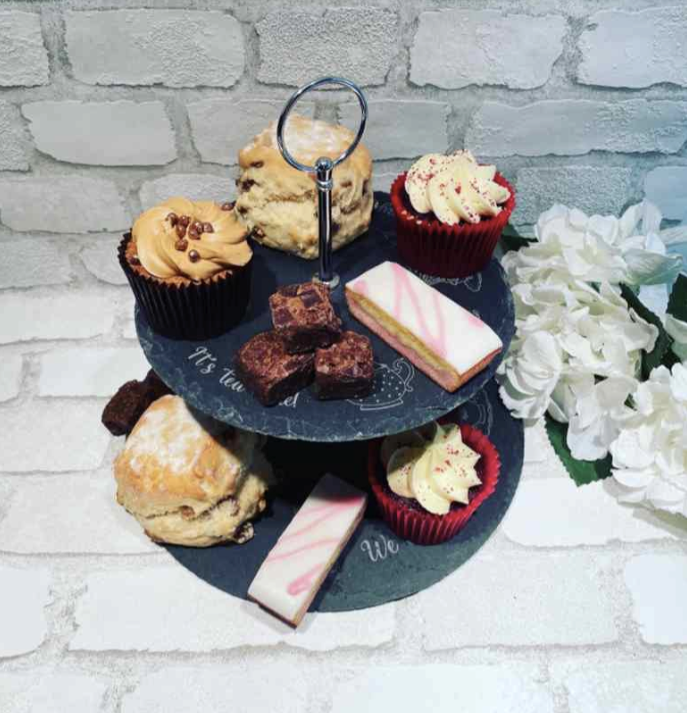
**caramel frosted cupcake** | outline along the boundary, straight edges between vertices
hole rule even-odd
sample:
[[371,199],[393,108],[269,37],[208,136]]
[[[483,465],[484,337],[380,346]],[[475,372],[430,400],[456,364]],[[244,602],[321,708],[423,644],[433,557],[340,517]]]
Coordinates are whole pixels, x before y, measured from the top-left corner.
[[201,339],[213,337],[226,331],[241,320],[247,308],[250,295],[252,251],[247,241],[247,230],[237,219],[231,204],[219,205],[210,201],[193,202],[176,196],[146,211],[135,222],[131,232],[125,235],[119,249],[119,260],[133,290],[139,306],[155,331],[172,338]]
[[398,247],[401,258],[408,266],[431,275],[450,278],[467,276],[485,268],[492,256],[499,238],[515,206],[514,192],[509,183],[498,173],[494,165],[480,165],[469,151],[458,151],[450,155],[429,154],[422,157],[405,173],[398,176],[391,189],[391,200],[397,223]]

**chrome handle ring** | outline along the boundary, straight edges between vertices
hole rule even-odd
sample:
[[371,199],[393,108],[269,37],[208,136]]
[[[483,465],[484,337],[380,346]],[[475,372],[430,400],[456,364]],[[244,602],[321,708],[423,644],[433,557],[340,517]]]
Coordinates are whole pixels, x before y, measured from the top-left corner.
[[367,102],[360,88],[354,83],[346,79],[338,77],[323,77],[302,86],[290,97],[280,115],[277,125],[277,143],[282,156],[290,165],[298,170],[313,174],[317,172],[317,165],[309,166],[300,162],[289,152],[284,140],[284,131],[288,116],[295,105],[303,95],[312,90],[325,85],[338,85],[350,90],[356,95],[360,106],[361,114],[361,121],[355,138],[351,145],[339,156],[331,161],[332,169],[350,156],[358,145],[364,133],[368,112]]

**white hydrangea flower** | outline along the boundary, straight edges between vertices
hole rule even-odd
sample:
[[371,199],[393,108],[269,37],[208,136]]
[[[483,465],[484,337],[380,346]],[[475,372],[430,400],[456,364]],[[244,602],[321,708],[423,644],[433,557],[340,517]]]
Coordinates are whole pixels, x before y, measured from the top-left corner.
[[542,215],[536,227],[537,241],[517,252],[508,253],[502,261],[512,286],[516,317],[516,332],[509,353],[499,369],[500,394],[505,404],[517,417],[534,419],[547,412],[557,421],[570,422],[568,444],[575,458],[593,460],[605,456],[609,445],[618,433],[618,424],[625,417],[624,402],[636,387],[642,350],[652,351],[659,331],[630,309],[614,283],[628,275],[627,253],[641,249],[645,238],[634,234],[640,223],[657,231],[661,215],[649,204],[632,207],[620,218],[595,216],[589,217],[579,211],[556,206]]
[[653,370],[648,380],[637,386],[630,415],[624,419],[617,436],[609,448],[613,459],[613,477],[620,487],[619,499],[623,502],[643,505],[687,516],[687,365],[678,362],[671,371],[662,366]]

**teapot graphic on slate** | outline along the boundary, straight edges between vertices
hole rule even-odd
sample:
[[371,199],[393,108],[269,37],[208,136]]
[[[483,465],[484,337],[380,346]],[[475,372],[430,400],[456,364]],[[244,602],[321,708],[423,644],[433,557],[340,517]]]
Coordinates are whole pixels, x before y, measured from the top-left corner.
[[389,409],[402,405],[405,395],[413,391],[411,383],[415,375],[415,369],[405,358],[399,358],[391,365],[375,362],[374,369],[374,387],[372,395],[363,399],[349,399],[348,402],[357,406],[362,411],[372,411]]

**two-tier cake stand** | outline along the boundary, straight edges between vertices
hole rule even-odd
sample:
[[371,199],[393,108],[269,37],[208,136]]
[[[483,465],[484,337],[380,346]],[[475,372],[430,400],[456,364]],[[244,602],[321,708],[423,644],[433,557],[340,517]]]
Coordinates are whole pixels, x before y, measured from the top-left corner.
[[[521,421],[513,419],[501,403],[493,376],[514,334],[514,306],[502,266],[494,259],[486,269],[467,278],[446,279],[420,275],[423,279],[489,324],[502,338],[504,350],[488,367],[453,394],[445,391],[349,315],[341,285],[384,260],[398,261],[394,218],[388,194],[376,193],[373,217],[369,232],[335,254],[336,275],[331,257],[331,170],[352,152],[363,133],[368,108],[361,91],[346,79],[326,78],[302,87],[288,102],[278,124],[278,143],[288,163],[315,174],[319,195],[320,241],[320,271],[317,277],[332,287],[332,299],[345,325],[371,338],[375,354],[375,386],[373,394],[363,399],[318,402],[307,389],[272,408],[264,408],[241,385],[232,366],[235,353],[252,335],[272,328],[267,299],[279,286],[313,279],[311,262],[255,244],[251,306],[243,322],[226,334],[201,342],[171,340],[154,333],[139,310],[136,316],[137,333],[149,362],[166,383],[191,406],[233,426],[271,436],[265,450],[282,482],[267,512],[255,524],[255,537],[246,544],[200,549],[171,546],[167,549],[183,565],[219,589],[243,598],[258,568],[319,476],[329,471],[366,489],[367,440],[408,430],[453,412],[459,421],[473,424],[490,438],[500,453],[501,469],[498,486],[454,540],[426,548],[397,538],[378,516],[372,498],[366,516],[329,575],[311,609],[323,611],[345,611],[378,605],[422,590],[454,571],[483,545],[504,516],[517,487],[523,460],[523,429]],[[336,84],[354,90],[361,107],[362,121],[354,144],[339,159],[320,159],[313,167],[301,165],[289,152],[284,140],[285,119],[299,97],[322,84]]]

